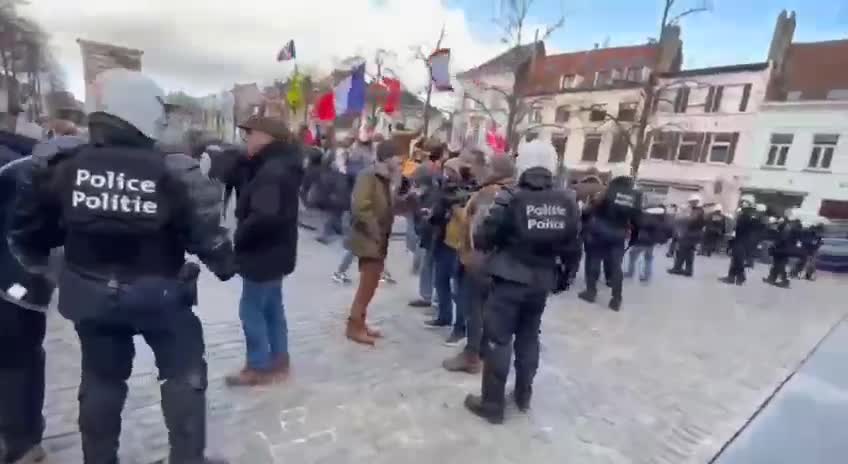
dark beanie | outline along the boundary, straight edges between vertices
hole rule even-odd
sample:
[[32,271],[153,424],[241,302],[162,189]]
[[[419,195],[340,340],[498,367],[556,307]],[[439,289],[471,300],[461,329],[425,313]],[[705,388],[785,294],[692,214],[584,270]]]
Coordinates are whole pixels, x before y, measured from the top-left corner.
[[386,161],[392,158],[398,154],[397,147],[393,141],[382,141],[378,146],[376,155],[377,161],[381,162]]

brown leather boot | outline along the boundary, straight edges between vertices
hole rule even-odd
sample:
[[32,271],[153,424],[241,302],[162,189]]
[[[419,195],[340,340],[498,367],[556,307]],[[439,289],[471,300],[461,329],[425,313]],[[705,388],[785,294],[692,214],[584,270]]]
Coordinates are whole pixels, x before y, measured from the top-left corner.
[[246,367],[237,373],[226,377],[225,380],[226,385],[232,387],[255,386],[267,385],[273,382],[273,377],[270,373]]
[[349,318],[347,324],[346,333],[346,337],[352,341],[357,343],[374,346],[375,344],[375,338],[368,333],[366,326],[363,320],[359,319]]
[[290,371],[290,357],[288,353],[286,353],[277,356],[272,362],[271,371],[276,380],[284,380],[288,378]]
[[445,360],[442,364],[445,369],[451,372],[465,372],[471,374],[478,374],[482,369],[482,363],[479,356],[462,351],[455,356]]

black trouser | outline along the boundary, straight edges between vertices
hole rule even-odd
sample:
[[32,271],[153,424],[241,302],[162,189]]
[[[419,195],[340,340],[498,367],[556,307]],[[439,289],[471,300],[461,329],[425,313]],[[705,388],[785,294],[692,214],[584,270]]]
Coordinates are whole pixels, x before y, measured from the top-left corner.
[[745,267],[746,269],[746,261],[749,255],[748,247],[744,246],[744,244],[738,244],[734,243],[731,249],[730,267],[728,273],[728,279],[733,280],[740,283],[745,282],[746,278]]
[[462,276],[465,292],[460,296],[466,299],[465,303],[468,310],[466,325],[467,339],[465,350],[467,354],[482,356],[481,347],[484,329],[484,307],[489,289],[489,283],[483,282],[483,278],[474,274],[466,269]]
[[42,410],[44,403],[45,381],[45,354],[42,346],[46,330],[46,318],[45,314],[21,308],[0,298],[0,462],[13,462],[35,445],[40,444],[43,437],[44,425]]
[[122,409],[127,395],[127,380],[130,376],[135,352],[133,341],[134,335],[140,334],[153,351],[161,383],[162,408],[169,433],[171,463],[182,464],[203,462],[206,428],[206,411],[205,392],[207,384],[203,335],[200,321],[188,307],[178,308],[152,308],[147,312],[132,313],[116,310],[107,318],[77,322],[75,326],[80,339],[82,354],[82,379],[79,392],[80,410],[79,421],[85,464],[117,464]]
[[797,277],[804,271],[806,279],[811,279],[815,272],[816,268],[816,250],[805,250],[793,267],[791,274]]
[[673,236],[669,244],[667,254],[666,256],[670,258],[675,256],[676,253],[678,248],[678,244],[679,240],[676,236]]
[[675,271],[680,271],[687,275],[693,275],[696,243],[698,242],[691,240],[681,240],[678,245],[678,249],[675,258],[673,267]]
[[587,289],[590,293],[597,294],[597,281],[600,275],[601,265],[603,264],[606,279],[611,288],[613,298],[621,300],[622,294],[622,285],[623,275],[621,266],[625,250],[623,244],[608,242],[599,242],[587,241],[585,244],[585,277]]
[[517,283],[496,279],[491,289],[484,313],[486,350],[482,382],[482,401],[494,407],[503,408],[505,403],[505,387],[509,372],[513,348],[515,352],[515,390],[525,394],[531,391],[534,377],[538,368],[540,347],[539,342],[540,327],[548,292]]
[[709,234],[704,237],[702,245],[701,254],[708,257],[718,250],[718,246],[721,238],[721,236],[716,234]]
[[774,253],[772,263],[768,277],[768,280],[773,283],[779,280],[786,282],[788,281],[787,266],[789,259],[789,255],[782,253]]

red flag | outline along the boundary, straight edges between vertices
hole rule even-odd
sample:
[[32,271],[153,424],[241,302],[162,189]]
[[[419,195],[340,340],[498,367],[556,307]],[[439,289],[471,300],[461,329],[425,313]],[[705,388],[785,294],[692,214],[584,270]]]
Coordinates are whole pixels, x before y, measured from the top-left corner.
[[496,153],[502,153],[506,151],[506,141],[505,137],[495,132],[494,128],[493,130],[488,131],[486,135],[487,143],[492,150]]
[[386,77],[383,77],[383,83],[388,90],[388,91],[384,105],[384,112],[389,115],[394,113],[399,108],[401,93],[401,84],[399,80]]
[[321,121],[332,121],[336,118],[335,105],[335,101],[333,92],[328,92],[320,97],[315,106],[314,111],[315,117]]

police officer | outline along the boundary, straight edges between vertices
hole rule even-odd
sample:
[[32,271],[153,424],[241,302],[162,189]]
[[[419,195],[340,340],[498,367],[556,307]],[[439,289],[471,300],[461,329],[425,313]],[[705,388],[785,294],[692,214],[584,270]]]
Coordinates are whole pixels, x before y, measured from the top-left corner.
[[822,223],[807,222],[806,224],[802,222],[803,229],[800,236],[801,250],[800,258],[792,270],[791,275],[794,278],[800,278],[803,270],[805,280],[814,280],[814,276],[816,269],[816,259],[817,253],[822,244],[824,227]]
[[785,212],[784,216],[778,219],[775,230],[773,233],[774,240],[771,248],[772,264],[768,277],[762,278],[764,282],[777,287],[784,288],[789,288],[790,284],[787,272],[787,266],[790,258],[799,254],[801,234],[801,222],[795,216],[794,210],[790,209]]
[[541,320],[548,294],[558,289],[559,273],[566,273],[566,260],[574,257],[570,245],[576,240],[579,226],[579,214],[575,192],[553,189],[556,160],[541,151],[520,152],[515,164],[520,174],[516,187],[504,188],[497,196],[482,223],[473,231],[475,248],[490,253],[486,267],[493,281],[484,313],[485,362],[483,372],[481,396],[470,395],[465,398],[466,409],[492,423],[500,423],[504,420],[505,386],[509,372],[514,338],[516,375],[514,399],[520,410],[525,411],[529,408],[533,381],[539,362],[539,336]]
[[628,230],[631,230],[631,242],[638,233],[638,224],[642,209],[642,194],[635,189],[633,180],[625,166],[621,169],[613,172],[613,177],[608,187],[599,200],[584,214],[588,216],[583,234],[585,253],[585,269],[586,289],[578,295],[582,300],[593,303],[597,295],[597,283],[602,262],[607,276],[607,282],[612,291],[612,297],[609,303],[609,308],[619,312],[622,302],[622,262]]
[[222,281],[231,278],[235,271],[233,251],[225,229],[219,226],[221,193],[212,181],[203,176],[196,161],[185,155],[164,155],[153,147],[167,122],[162,90],[151,79],[137,72],[115,69],[100,74],[96,81],[95,111],[89,115],[90,144],[38,160],[30,194],[20,194],[9,235],[10,246],[18,259],[30,272],[43,272],[44,260],[52,248],[64,246],[65,262],[59,277],[59,311],[74,323],[80,341],[82,356],[79,423],[85,464],[111,464],[117,462],[121,417],[134,355],[133,335],[141,335],[154,352],[161,382],[162,407],[171,447],[169,462],[183,464],[222,462],[204,458],[207,373],[201,324],[191,309],[196,289],[196,265],[185,265],[185,252],[197,255]]
[[678,241],[678,250],[675,256],[673,267],[667,273],[689,277],[693,276],[695,253],[697,245],[702,242],[706,221],[701,199],[699,195],[693,195],[689,200],[689,210],[688,215],[683,224]]
[[745,270],[747,257],[751,254],[751,248],[756,246],[755,239],[759,225],[759,221],[755,207],[755,198],[751,195],[743,195],[740,201],[731,247],[731,257],[729,270],[727,276],[719,279],[720,281],[730,284],[743,285],[746,280]]

